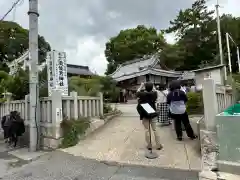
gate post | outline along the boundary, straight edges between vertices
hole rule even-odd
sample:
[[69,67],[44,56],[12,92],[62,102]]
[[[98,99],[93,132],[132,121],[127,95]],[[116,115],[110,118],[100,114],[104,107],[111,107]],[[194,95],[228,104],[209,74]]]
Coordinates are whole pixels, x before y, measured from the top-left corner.
[[205,121],[206,129],[211,131],[215,131],[215,116],[217,115],[218,111],[217,99],[216,92],[216,87],[215,83],[213,79],[205,79],[203,82],[203,94],[204,112],[204,117]]
[[52,121],[51,122],[51,127],[47,126],[43,127],[45,128],[44,132],[45,132],[43,139],[43,144],[44,148],[50,149],[54,149],[58,148],[61,142],[61,123],[63,119],[62,102],[62,95],[60,91],[54,90],[53,90],[50,98],[51,100],[52,111],[50,112],[52,113],[50,116]]

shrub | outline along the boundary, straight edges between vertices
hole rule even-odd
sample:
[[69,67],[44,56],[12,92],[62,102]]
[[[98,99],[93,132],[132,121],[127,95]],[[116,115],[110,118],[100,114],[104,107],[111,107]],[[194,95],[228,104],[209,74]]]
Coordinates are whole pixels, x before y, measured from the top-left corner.
[[69,119],[64,119],[61,123],[61,127],[63,135],[63,139],[61,145],[62,148],[65,148],[70,147],[76,145],[79,141],[79,137],[84,134],[85,134],[86,130],[90,127],[90,122],[89,118],[80,118],[76,120],[74,119],[67,120]]
[[187,94],[188,98],[187,107],[187,112],[190,114],[202,114],[203,112],[203,106],[202,93],[200,92],[190,92],[188,93]]
[[103,106],[103,113],[105,114],[109,113],[113,111],[112,107],[108,104],[106,103],[104,103]]

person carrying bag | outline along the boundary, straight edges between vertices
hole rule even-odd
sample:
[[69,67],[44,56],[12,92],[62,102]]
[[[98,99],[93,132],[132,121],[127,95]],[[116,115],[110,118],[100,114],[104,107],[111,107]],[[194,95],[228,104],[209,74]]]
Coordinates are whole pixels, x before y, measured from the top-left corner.
[[186,111],[186,104],[187,100],[188,100],[185,92],[181,90],[180,82],[174,80],[170,86],[170,92],[167,97],[167,102],[169,105],[169,109],[171,118],[174,120],[175,129],[178,141],[182,141],[182,123],[184,126],[188,137],[192,139],[196,139],[197,137],[194,133],[192,127],[191,127],[187,112]]
[[[150,141],[150,137],[149,133],[150,127],[153,130],[156,144],[156,148],[157,150],[161,150],[162,148],[162,146],[160,142],[160,138],[158,133],[157,130],[157,121],[156,121],[158,114],[156,111],[156,107],[157,93],[154,87],[153,88],[153,83],[149,82],[145,83],[142,83],[138,90],[137,89],[137,94],[136,94],[139,99],[138,100],[137,110],[140,116],[140,120],[141,120],[144,127],[145,133],[145,139],[147,144],[147,148],[148,150],[152,150],[152,145]],[[147,104],[151,106],[151,108],[155,111],[152,113],[148,113],[143,107],[144,104]],[[142,90],[145,86],[145,91],[142,91]]]

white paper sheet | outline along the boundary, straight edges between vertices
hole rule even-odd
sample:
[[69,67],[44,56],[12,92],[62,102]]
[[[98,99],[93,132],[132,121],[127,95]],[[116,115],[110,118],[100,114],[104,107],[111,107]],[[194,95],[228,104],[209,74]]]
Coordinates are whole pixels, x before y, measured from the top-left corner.
[[155,113],[155,110],[147,103],[143,103],[145,104],[140,104],[148,114]]

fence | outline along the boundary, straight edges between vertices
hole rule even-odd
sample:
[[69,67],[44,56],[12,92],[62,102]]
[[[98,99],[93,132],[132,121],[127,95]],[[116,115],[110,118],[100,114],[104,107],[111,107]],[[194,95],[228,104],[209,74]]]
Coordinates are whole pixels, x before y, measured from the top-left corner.
[[[99,117],[103,115],[103,98],[101,92],[98,97],[84,96],[77,96],[77,92],[71,92],[69,96],[61,96],[61,92],[53,92],[51,97],[40,98],[40,131],[43,140],[42,145],[48,147],[55,147],[59,142],[59,138],[61,137],[60,128],[60,124],[63,118],[67,117],[69,119],[77,119],[81,117]],[[16,111],[20,112],[21,116],[25,121],[26,126],[30,125],[30,102],[29,95],[27,95],[24,100],[10,101],[9,100],[5,103],[0,104],[0,117],[9,114],[10,111]],[[27,132],[26,142],[28,145],[29,139],[29,133]]]
[[216,85],[213,79],[206,79],[203,83],[203,92],[204,114],[204,122],[205,128],[201,130],[200,131],[200,142],[201,146],[202,162],[202,172],[209,171],[210,171],[217,168],[217,166],[216,162],[218,149],[216,135],[216,127],[215,118],[217,114],[218,114],[228,107],[235,103],[235,96],[234,91],[231,87],[227,86],[220,85]]
[[203,95],[204,109],[204,113],[205,125],[208,130],[212,130],[215,129],[215,116],[231,105],[235,102],[234,93],[231,87],[229,86],[220,85],[216,85],[213,79],[205,79],[203,83]]
[[[98,117],[102,115],[103,113],[103,107],[101,93],[98,97],[84,96],[76,96],[76,92],[72,92],[71,91],[70,96],[66,96],[62,97],[62,104],[63,116],[70,118],[74,118],[77,119],[80,117]],[[0,117],[9,114],[10,111],[14,111],[15,110],[19,112],[20,112],[21,116],[25,121],[29,121],[29,108],[30,104],[29,100],[29,96],[27,95],[24,100],[19,100],[7,102],[0,104]],[[52,123],[52,98],[50,97],[40,98],[40,122],[43,123]]]

